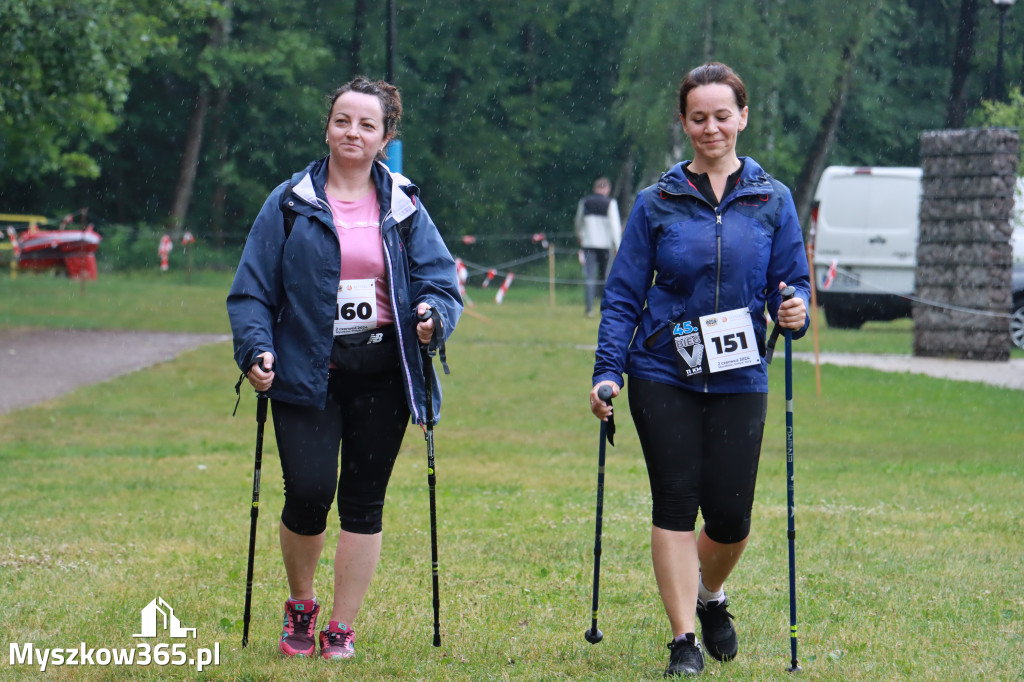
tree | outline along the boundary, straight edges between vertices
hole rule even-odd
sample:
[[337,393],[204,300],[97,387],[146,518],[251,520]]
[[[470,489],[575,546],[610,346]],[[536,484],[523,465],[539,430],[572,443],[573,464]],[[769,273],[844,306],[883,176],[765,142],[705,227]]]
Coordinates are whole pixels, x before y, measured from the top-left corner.
[[[284,14],[260,2],[245,0],[223,3],[212,0],[190,0],[169,23],[177,35],[174,47],[154,56],[132,73],[134,88],[125,105],[125,125],[113,133],[97,153],[107,171],[86,192],[102,202],[112,197],[105,214],[121,222],[141,221],[187,225],[200,237],[210,225],[216,242],[229,237],[239,243],[261,204],[272,188],[323,150],[316,146],[322,116],[323,89],[315,80],[335,60],[304,21],[314,14],[312,4]],[[199,135],[209,123],[210,136]]]
[[829,105],[828,90],[846,67],[843,61],[845,41],[859,29],[859,17],[868,3],[864,0],[842,3],[810,3],[791,0],[739,0],[725,5],[708,0],[636,0],[623,57],[616,112],[636,146],[640,175],[651,182],[664,167],[686,157],[675,128],[678,115],[677,88],[686,72],[709,59],[728,63],[744,80],[749,95],[750,119],[740,139],[740,153],[753,156],[784,182],[792,182],[799,172],[808,148]]
[[14,181],[32,179],[51,174],[59,176],[65,184],[73,184],[80,178],[97,178],[101,169],[88,147],[111,133],[117,126],[130,89],[129,71],[150,55],[168,46],[168,39],[160,35],[161,21],[129,0],[97,0],[87,3],[64,0],[0,0],[0,34],[4,39],[4,74],[0,82],[0,154],[4,159],[3,178]]
[[610,117],[620,38],[616,10],[611,0],[587,3],[561,0],[538,4],[525,13],[519,5],[477,4],[448,0],[443,7],[399,13],[401,44],[398,80],[406,105],[404,132],[407,173],[423,186],[425,198],[441,229],[450,235],[491,235],[570,231],[576,201],[598,175],[613,175],[622,156],[621,133]]
[[830,103],[808,148],[803,165],[795,182],[794,202],[801,225],[808,227],[813,193],[833,146],[840,124],[854,77],[861,50],[874,30],[874,18],[882,7],[883,2],[871,2],[857,18],[856,28],[846,34],[840,59],[841,67],[835,75],[834,82],[830,90]]
[[[198,93],[187,130],[169,222],[171,231],[175,233],[180,231],[185,222],[194,188],[202,145],[204,128],[212,97],[211,91],[216,84],[202,80],[198,83]],[[224,3],[218,14],[208,19],[209,31],[205,51],[215,51],[226,44],[230,36],[231,18],[231,1]],[[228,85],[225,83],[216,88],[218,101],[222,106],[225,102]]]
[[[914,165],[921,131],[944,125],[962,0],[848,0],[839,4],[801,0],[549,0],[511,5],[437,0],[430,4],[398,3],[396,82],[404,96],[405,172],[423,188],[424,200],[446,236],[528,234],[569,232],[576,200],[599,174],[612,176],[620,206],[627,210],[637,184],[647,184],[690,151],[678,123],[677,87],[686,70],[712,58],[731,64],[745,80],[750,97],[750,122],[740,139],[740,152],[754,157],[806,202],[822,164]],[[101,0],[90,4],[61,0],[0,0],[0,20],[11,65],[0,81],[0,191],[7,209],[54,213],[88,205],[92,217],[125,223],[183,224],[218,243],[239,244],[268,193],[293,172],[326,153],[323,143],[324,96],[356,74],[385,77],[386,3],[294,1],[286,12],[258,0]],[[996,56],[996,13],[979,2],[968,73],[985,72]],[[1007,14],[1007,73],[1018,74],[1024,34],[1024,12],[1020,3]],[[961,87],[965,112],[975,110],[982,94],[980,79],[967,77]],[[510,260],[522,254],[523,242],[505,242],[488,254],[470,254]]]

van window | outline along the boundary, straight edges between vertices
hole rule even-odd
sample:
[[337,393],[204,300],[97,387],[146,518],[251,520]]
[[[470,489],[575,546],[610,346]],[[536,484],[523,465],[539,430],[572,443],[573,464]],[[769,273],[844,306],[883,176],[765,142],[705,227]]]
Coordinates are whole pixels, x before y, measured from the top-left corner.
[[878,175],[866,175],[833,176],[828,187],[828,196],[822,199],[823,221],[835,228],[868,231],[878,231],[883,228],[905,230],[909,228],[916,232],[921,188],[920,180],[916,178],[886,177],[884,182],[879,182]]

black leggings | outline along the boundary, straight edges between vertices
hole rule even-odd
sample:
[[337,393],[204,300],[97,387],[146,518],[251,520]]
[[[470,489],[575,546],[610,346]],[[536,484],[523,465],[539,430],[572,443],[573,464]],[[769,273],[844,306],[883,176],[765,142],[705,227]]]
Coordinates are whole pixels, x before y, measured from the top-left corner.
[[[336,492],[341,529],[352,533],[373,534],[381,532],[386,489],[409,421],[409,413],[400,371],[397,367],[392,371],[368,375],[348,374],[332,369],[329,380],[326,410],[272,400],[272,414],[283,473],[285,501],[280,520],[285,527],[299,535],[316,535],[326,530],[326,520]],[[338,475],[339,445],[341,449],[341,471]]]
[[767,395],[758,393],[718,394],[696,392],[652,381],[629,378],[629,405],[647,465],[652,495],[652,520],[654,526],[671,531],[694,531],[699,508],[704,519],[706,536],[716,542],[729,544],[742,541],[749,533],[757,472],[767,406]]

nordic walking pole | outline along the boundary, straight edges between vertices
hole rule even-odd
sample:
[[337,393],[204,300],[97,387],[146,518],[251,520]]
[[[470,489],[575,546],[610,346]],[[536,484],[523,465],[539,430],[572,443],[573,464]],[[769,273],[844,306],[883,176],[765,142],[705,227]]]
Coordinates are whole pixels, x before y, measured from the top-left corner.
[[[609,416],[607,421],[602,421],[600,429],[598,477],[597,492],[595,532],[592,621],[590,629],[585,632],[585,639],[593,645],[603,640],[603,633],[597,628],[599,601],[599,586],[602,526],[606,444],[606,440],[613,445],[614,429],[613,417]],[[603,385],[598,391],[598,398],[611,407],[612,389],[610,385]]]
[[[257,428],[251,509],[251,516],[248,557],[245,600],[243,620],[243,629],[242,648],[247,647],[250,618],[257,522],[259,511],[259,501],[264,427],[267,416],[267,407],[268,399],[265,393],[259,392],[257,396]],[[266,371],[261,356],[258,361],[261,370]]]
[[[781,329],[780,325],[776,323],[773,328],[772,332],[766,346],[765,360],[767,364],[771,364],[775,348]],[[783,301],[791,299],[795,294],[795,288],[787,285],[782,292],[782,297]]]
[[[786,419],[787,479],[788,535],[789,588],[790,608],[790,634],[791,664],[788,672],[799,672],[801,668],[798,663],[797,652],[797,634],[795,556],[795,520],[794,497],[794,450],[793,427],[793,392],[792,369],[792,331],[788,329],[783,331],[785,339],[785,371]],[[783,301],[792,298],[795,292],[791,286],[782,291]]]
[[[422,349],[423,357],[427,416],[425,434],[427,445],[427,468],[429,495],[433,608],[433,636],[432,645],[438,648],[441,644],[439,613],[440,608],[439,593],[439,571],[436,512],[436,482],[433,425],[434,417],[432,399],[432,386],[434,382],[434,374],[432,360],[437,348],[436,340],[440,331],[439,318],[436,318],[433,338]],[[420,321],[426,321],[432,317],[433,311],[429,309],[417,316]]]

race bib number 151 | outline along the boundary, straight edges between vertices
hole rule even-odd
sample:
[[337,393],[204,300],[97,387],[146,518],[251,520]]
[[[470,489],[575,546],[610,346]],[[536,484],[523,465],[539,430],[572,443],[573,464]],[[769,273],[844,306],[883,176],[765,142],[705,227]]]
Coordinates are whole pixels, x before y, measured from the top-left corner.
[[714,373],[760,363],[760,357],[749,310],[742,308],[715,314],[707,315],[699,318],[708,364],[709,372]]

